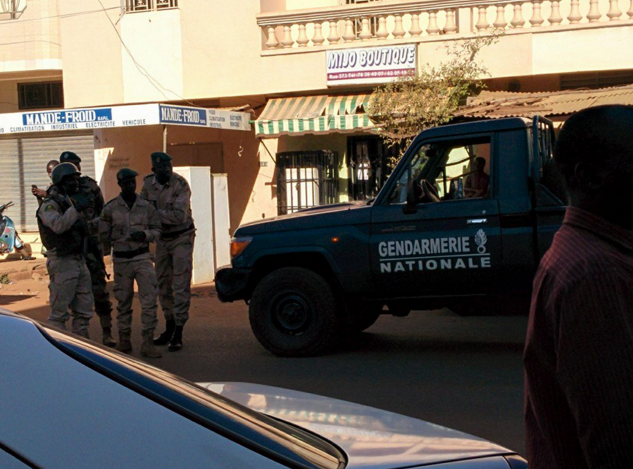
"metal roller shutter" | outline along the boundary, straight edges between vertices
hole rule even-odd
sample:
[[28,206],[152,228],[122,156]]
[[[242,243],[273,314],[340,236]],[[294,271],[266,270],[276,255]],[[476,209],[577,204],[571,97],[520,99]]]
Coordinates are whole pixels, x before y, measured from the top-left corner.
[[5,212],[14,222],[20,232],[38,231],[35,215],[38,206],[36,198],[31,194],[31,185],[34,184],[41,188],[46,188],[50,182],[46,170],[47,161],[58,158],[63,151],[68,150],[75,152],[82,158],[82,173],[94,178],[94,145],[93,134],[80,134],[75,133],[50,136],[23,136],[0,139],[0,204],[13,201],[15,205]]

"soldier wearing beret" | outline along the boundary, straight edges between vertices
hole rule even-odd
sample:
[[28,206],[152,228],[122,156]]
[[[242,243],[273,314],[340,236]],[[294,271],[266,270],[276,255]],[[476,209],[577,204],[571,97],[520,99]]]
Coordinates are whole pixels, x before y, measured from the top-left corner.
[[119,333],[118,350],[127,353],[132,352],[131,336],[132,312],[132,302],[134,294],[134,281],[137,282],[142,312],[141,316],[143,340],[140,353],[145,357],[158,358],[162,355],[154,346],[153,337],[157,322],[157,304],[158,286],[151,254],[149,250],[149,243],[157,240],[160,235],[161,224],[154,205],[136,195],[136,180],[137,172],[124,167],[117,174],[117,182],[121,189],[120,195],[106,204],[101,215],[99,223],[99,233],[104,252],[108,254],[112,251],[114,271],[114,295],[118,303],[117,325]]
[[[98,220],[104,205],[104,199],[100,188],[96,181],[88,176],[83,175],[79,179],[80,187],[78,192],[71,197],[75,201],[79,201],[88,208],[81,212],[89,231],[88,246],[85,260],[90,272],[91,281],[96,313],[99,317],[102,330],[102,341],[105,346],[113,347],[117,344],[112,337],[111,332],[112,318],[111,320],[112,306],[107,288],[106,271],[103,256],[98,238]],[[59,158],[60,163],[72,163],[81,172],[81,158],[76,154],[70,151],[64,151]]]
[[189,185],[183,177],[173,172],[171,155],[161,152],[151,153],[152,169],[153,173],[145,177],[140,195],[156,207],[162,226],[161,235],[156,245],[156,270],[159,286],[159,296],[166,323],[166,330],[153,341],[157,345],[169,345],[168,351],[177,351],[183,348],[182,335],[184,325],[188,319],[188,314],[191,298],[191,285],[195,228],[190,205],[191,193]]

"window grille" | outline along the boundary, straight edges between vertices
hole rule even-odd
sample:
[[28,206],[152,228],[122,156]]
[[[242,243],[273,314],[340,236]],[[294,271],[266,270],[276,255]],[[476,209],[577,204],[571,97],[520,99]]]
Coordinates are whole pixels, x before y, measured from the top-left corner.
[[140,12],[157,10],[177,8],[178,6],[178,0],[127,0],[126,5],[126,10],[129,12]]
[[7,20],[16,19],[20,17],[26,8],[26,0],[0,0],[0,20]]
[[336,203],[339,201],[339,177],[338,170],[339,166],[338,153],[327,150],[318,150],[320,151],[290,152],[277,153],[277,180],[278,214],[281,215],[291,213],[311,207]]
[[63,87],[62,82],[50,82],[48,83],[26,83],[18,84],[18,99],[19,109],[64,108]]

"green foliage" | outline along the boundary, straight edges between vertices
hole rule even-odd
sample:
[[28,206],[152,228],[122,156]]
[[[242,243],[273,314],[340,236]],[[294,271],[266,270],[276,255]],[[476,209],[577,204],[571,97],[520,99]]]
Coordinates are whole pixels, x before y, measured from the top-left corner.
[[[374,92],[368,114],[377,127],[378,132],[390,146],[399,145],[400,157],[413,138],[423,130],[449,122],[462,101],[469,96],[477,94],[484,86],[480,79],[488,74],[487,69],[474,60],[482,48],[495,42],[498,38],[497,33],[490,36],[473,38],[446,46],[448,60],[436,67],[432,67],[427,64],[419,73],[402,77],[396,81],[378,87]],[[399,157],[388,163],[394,167]]]

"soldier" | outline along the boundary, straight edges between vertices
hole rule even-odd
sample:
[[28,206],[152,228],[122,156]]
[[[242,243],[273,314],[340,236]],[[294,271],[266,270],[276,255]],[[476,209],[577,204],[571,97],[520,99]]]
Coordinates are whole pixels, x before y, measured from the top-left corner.
[[100,218],[99,233],[104,253],[109,254],[113,247],[114,283],[114,295],[118,303],[117,325],[119,333],[119,343],[116,350],[128,353],[133,349],[130,341],[132,317],[132,302],[134,294],[134,279],[137,283],[142,311],[142,330],[143,342],[141,348],[141,355],[155,359],[162,356],[153,344],[153,336],[157,321],[157,304],[158,286],[154,266],[148,244],[159,238],[161,223],[154,205],[136,195],[136,177],[138,173],[128,168],[123,168],[117,172],[118,185],[122,188],[120,195],[106,204]]
[[90,276],[84,257],[87,235],[85,222],[82,218],[82,212],[88,208],[87,204],[81,201],[74,203],[71,197],[79,191],[79,172],[76,167],[69,163],[63,163],[54,168],[52,175],[53,186],[36,213],[41,238],[48,251],[47,268],[50,279],[49,287],[51,312],[48,319],[51,324],[65,331],[70,309],[72,314],[72,332],[88,339],[88,323],[93,314],[93,299],[90,283]]
[[159,296],[166,322],[166,330],[153,343],[157,345],[165,345],[169,343],[168,351],[177,351],[183,348],[182,336],[183,328],[188,318],[191,295],[191,284],[195,228],[190,205],[191,192],[187,182],[183,177],[173,172],[171,158],[168,154],[161,152],[151,153],[153,174],[146,176],[140,195],[154,205],[161,220],[162,230],[160,238],[156,245],[156,270],[159,286]]
[[[103,255],[98,238],[98,218],[103,209],[104,199],[100,188],[95,180],[87,176],[81,176],[80,180],[80,191],[72,197],[74,201],[84,201],[88,207],[82,214],[90,230],[88,248],[86,256],[86,263],[90,272],[92,289],[95,305],[95,311],[99,317],[102,330],[102,341],[105,346],[113,347],[117,344],[112,337],[111,330],[112,321],[111,316],[112,308],[107,287],[107,277]],[[65,151],[60,156],[60,163],[69,162],[76,166],[81,172],[81,158],[73,152]]]

